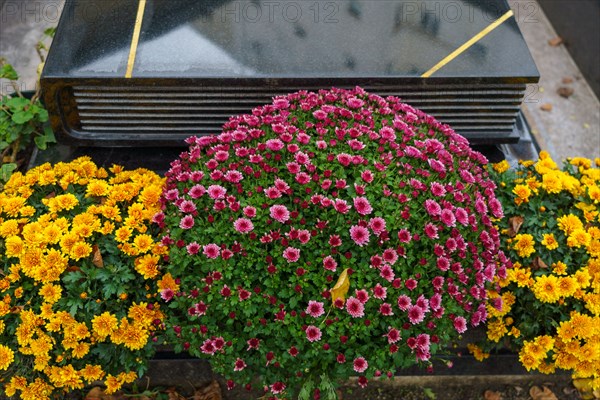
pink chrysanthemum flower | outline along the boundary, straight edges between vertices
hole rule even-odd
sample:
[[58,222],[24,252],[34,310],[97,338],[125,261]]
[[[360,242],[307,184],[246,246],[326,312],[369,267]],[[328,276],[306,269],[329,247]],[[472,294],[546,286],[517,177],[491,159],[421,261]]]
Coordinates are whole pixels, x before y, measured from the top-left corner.
[[368,243],[369,242],[370,234],[367,228],[362,227],[362,226],[355,225],[350,228],[350,234],[351,238],[357,245],[361,247]]
[[283,252],[283,256],[287,261],[289,263],[295,262],[299,260],[300,254],[300,250],[296,248],[291,247],[287,247]]
[[242,371],[247,366],[244,360],[237,358],[234,364],[234,371]]
[[254,218],[256,215],[256,208],[252,206],[247,206],[243,208],[243,212],[246,217],[250,218]]
[[269,150],[276,152],[284,148],[284,144],[281,140],[277,139],[269,139],[268,141],[267,139],[266,145]]
[[452,211],[448,209],[443,209],[440,215],[440,220],[447,226],[454,227],[456,224],[456,220],[454,215]]
[[358,357],[354,359],[353,364],[353,368],[357,373],[361,373],[367,370],[368,366],[368,364],[367,360],[363,357]]
[[401,339],[401,335],[399,330],[394,328],[390,328],[386,336],[387,336],[388,343],[392,344],[397,342]]
[[188,193],[191,198],[196,199],[197,199],[204,195],[205,192],[206,194],[206,190],[204,186],[199,184],[193,186]]
[[357,212],[361,215],[367,215],[371,213],[372,213],[373,209],[371,205],[366,197],[355,197],[353,200],[354,207]]
[[185,229],[191,229],[194,225],[194,219],[191,215],[187,215],[181,219],[179,225],[180,228]]
[[424,228],[424,231],[428,238],[429,237],[431,239],[435,239],[439,238],[438,233],[438,229],[435,225],[431,223],[427,223]]
[[271,385],[270,384],[270,389],[273,394],[279,394],[285,391],[286,385],[283,383],[278,381]]
[[387,249],[383,252],[382,256],[383,260],[391,265],[394,265],[398,259],[398,255],[396,251],[393,249]]
[[239,218],[234,222],[234,226],[235,230],[241,233],[246,233],[251,232],[254,228],[252,221],[246,218]]
[[409,320],[413,325],[421,322],[424,320],[425,314],[423,310],[419,307],[415,305],[414,305],[410,307],[409,306],[408,312],[407,312]]
[[184,200],[179,206],[180,211],[184,213],[193,213],[195,210],[196,212],[196,207],[194,203],[192,201],[188,200]]
[[174,296],[174,292],[173,290],[169,288],[166,288],[160,291],[162,292],[160,293],[161,297],[164,301],[169,302]]
[[401,243],[408,243],[411,241],[412,237],[410,233],[407,229],[403,228],[401,229],[400,229],[397,235],[400,242]]
[[186,249],[189,255],[194,255],[198,253],[200,249],[200,245],[198,243],[194,242],[190,243],[186,246]]
[[337,267],[337,263],[333,257],[329,256],[328,256],[323,259],[323,265],[325,269],[330,271],[335,272]]
[[349,314],[353,317],[356,318],[360,318],[364,316],[364,304],[354,297],[349,297],[346,302],[346,309]]
[[225,196],[227,191],[228,190],[223,187],[219,185],[210,185],[207,190],[209,195],[211,198],[216,200],[225,198]]
[[376,218],[372,218],[369,222],[369,227],[375,234],[379,234],[383,232],[386,228],[386,222],[383,218],[379,217],[374,217]]
[[306,313],[312,317],[317,318],[324,314],[324,306],[322,302],[318,302],[316,301],[310,300],[308,306],[306,310]]
[[379,309],[379,313],[385,316],[389,316],[393,315],[392,306],[388,303],[384,303],[382,304],[381,304]]
[[306,333],[306,338],[311,342],[319,341],[320,340],[322,336],[322,332],[321,331],[318,327],[311,325],[306,328],[305,335]]
[[397,304],[401,311],[406,311],[411,307],[412,303],[412,302],[411,298],[406,295],[400,295],[397,300]]
[[427,199],[424,204],[425,208],[425,209],[430,216],[436,216],[440,215],[441,211],[441,207],[440,206],[436,201],[431,199]]
[[454,318],[453,325],[454,327],[458,333],[464,333],[467,329],[466,319],[461,316],[459,316]]
[[283,205],[274,205],[270,207],[270,216],[280,223],[285,223],[290,217],[290,213],[287,208]]
[[440,197],[446,194],[446,190],[443,185],[437,182],[432,182],[430,185],[430,189],[431,193],[435,196]]
[[373,297],[380,300],[384,300],[387,296],[387,288],[378,283],[377,283],[373,290]]
[[220,253],[220,247],[215,244],[208,244],[203,247],[203,253],[206,257],[210,259],[214,259],[218,257]]

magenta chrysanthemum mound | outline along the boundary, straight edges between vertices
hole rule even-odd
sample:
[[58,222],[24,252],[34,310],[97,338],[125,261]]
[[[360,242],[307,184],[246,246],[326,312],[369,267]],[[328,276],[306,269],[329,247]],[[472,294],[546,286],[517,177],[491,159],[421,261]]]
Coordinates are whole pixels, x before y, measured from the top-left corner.
[[[491,221],[503,213],[494,195],[495,185],[487,177],[482,165],[488,161],[449,127],[393,97],[384,98],[356,89],[351,91],[334,89],[317,93],[301,92],[278,98],[272,104],[254,109],[251,114],[232,117],[220,135],[188,138],[190,149],[172,164],[163,198],[164,211],[155,218],[165,231],[163,243],[170,246],[167,280],[160,289],[177,293],[166,297],[171,315],[167,327],[168,338],[194,355],[209,357],[214,369],[235,383],[247,385],[258,376],[274,396],[289,396],[298,384],[325,376],[336,378],[360,374],[359,384],[366,385],[367,379],[417,363],[428,366],[433,355],[470,326],[476,326],[486,319],[486,285],[497,275],[504,276],[506,259],[499,249],[498,234]],[[348,273],[349,291],[343,296],[332,296],[332,289],[344,269]]]

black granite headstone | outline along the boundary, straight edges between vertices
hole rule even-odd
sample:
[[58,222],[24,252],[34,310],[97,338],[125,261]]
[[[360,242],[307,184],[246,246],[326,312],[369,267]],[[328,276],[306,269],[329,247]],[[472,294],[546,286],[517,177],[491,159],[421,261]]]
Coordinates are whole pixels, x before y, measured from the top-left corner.
[[382,95],[394,95],[447,123],[474,143],[506,143],[518,140],[515,122],[526,91],[526,83],[537,82],[538,72],[506,0],[415,1],[361,0],[318,1],[308,0],[67,0],[41,79],[53,126],[63,141],[96,146],[109,146],[182,144],[182,139],[193,134],[217,133],[230,115],[245,113],[255,106],[270,102],[273,96],[304,89],[362,86],[368,91]]

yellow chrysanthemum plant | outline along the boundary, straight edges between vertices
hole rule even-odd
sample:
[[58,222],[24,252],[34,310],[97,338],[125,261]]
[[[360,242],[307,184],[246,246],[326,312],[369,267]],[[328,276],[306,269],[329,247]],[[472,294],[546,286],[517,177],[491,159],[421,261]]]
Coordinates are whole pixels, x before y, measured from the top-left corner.
[[518,351],[520,361],[527,370],[551,373],[559,369],[573,372],[573,378],[589,378],[594,388],[600,388],[600,168],[600,158],[593,161],[582,158],[568,159],[561,170],[547,153],[542,151],[537,162],[521,162],[518,168],[511,169],[506,161],[494,165],[489,170],[501,189],[496,193],[503,206],[505,217],[497,222],[500,229],[502,246],[513,264],[507,271],[506,279],[496,278],[494,289],[489,292],[487,335],[488,342],[482,346],[469,345],[470,350],[477,359],[483,360],[494,347],[509,346]]
[[107,393],[115,393],[123,384],[132,382],[145,371],[147,361],[153,354],[152,342],[163,318],[153,287],[160,274],[158,264],[166,249],[157,240],[156,226],[152,224],[152,217],[160,210],[159,199],[164,181],[153,172],[142,169],[127,171],[116,165],[107,170],[97,166],[86,156],[69,163],[45,164],[27,172],[13,174],[0,195],[0,395],[39,400],[60,397],[62,393],[80,389],[93,382],[103,382]]

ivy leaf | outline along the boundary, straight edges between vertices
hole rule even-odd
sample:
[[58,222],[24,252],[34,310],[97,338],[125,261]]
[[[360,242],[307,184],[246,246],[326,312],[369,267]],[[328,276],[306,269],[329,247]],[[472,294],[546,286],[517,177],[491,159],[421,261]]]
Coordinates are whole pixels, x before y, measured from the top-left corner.
[[41,150],[46,150],[47,148],[46,136],[36,136],[34,139],[34,141],[37,147]]
[[12,116],[12,120],[17,124],[23,124],[29,121],[33,118],[33,114],[28,112],[20,111],[16,111]]
[[12,174],[13,171],[17,168],[17,164],[15,163],[4,163],[0,169],[0,179],[5,182],[9,179]]
[[8,64],[4,64],[0,69],[0,78],[3,78],[14,81],[19,79],[19,77],[12,65]]

